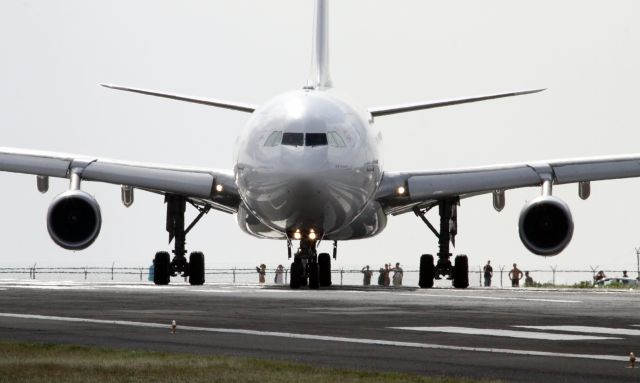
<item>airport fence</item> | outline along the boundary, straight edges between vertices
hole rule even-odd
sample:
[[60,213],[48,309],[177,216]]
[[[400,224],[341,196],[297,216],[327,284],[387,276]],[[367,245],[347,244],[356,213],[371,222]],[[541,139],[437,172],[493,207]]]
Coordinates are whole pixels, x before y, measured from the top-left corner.
[[[46,281],[61,281],[128,282],[153,281],[152,269],[148,267],[117,267],[113,265],[109,267],[43,267],[35,265],[28,267],[12,267],[0,268],[0,279],[36,279]],[[552,268],[548,269],[529,270],[537,286],[552,287],[560,285],[569,286],[580,283],[587,284],[593,281],[595,274],[598,270],[593,269],[585,270],[560,270]],[[205,279],[209,283],[258,284],[258,274],[255,268],[234,268],[206,268],[205,273]],[[332,281],[334,285],[362,285],[363,275],[360,269],[344,268],[333,268],[332,273]],[[498,265],[494,270],[494,275],[492,279],[492,286],[503,287],[510,287],[510,281],[508,277],[509,269]],[[415,268],[408,268],[404,270],[403,286],[418,286],[419,270]],[[482,267],[473,268],[469,269],[469,280],[470,286],[484,286]],[[275,284],[275,270],[268,270],[265,278],[267,284]],[[622,276],[622,270],[603,270],[607,276]],[[445,279],[436,281],[435,286],[450,286],[451,282]],[[379,271],[373,270],[374,274],[371,280],[372,285],[378,283]],[[285,283],[288,283],[288,269],[284,270]],[[520,286],[524,285],[523,279]]]

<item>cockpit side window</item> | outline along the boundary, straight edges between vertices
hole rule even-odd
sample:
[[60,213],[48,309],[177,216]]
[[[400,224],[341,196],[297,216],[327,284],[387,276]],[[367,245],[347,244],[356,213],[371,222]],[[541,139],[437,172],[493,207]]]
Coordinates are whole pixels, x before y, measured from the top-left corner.
[[283,133],[282,136],[282,145],[295,146],[303,146],[304,144],[304,134],[302,133]]
[[305,142],[305,146],[312,146],[310,147],[319,146],[326,146],[327,144],[327,135],[324,133],[306,133]]
[[332,147],[337,147],[341,148],[346,146],[344,141],[342,137],[335,131],[331,131],[327,133],[327,141],[329,146]]
[[280,145],[282,138],[283,134],[282,131],[274,131],[269,135],[264,144],[264,146],[269,147],[274,147]]

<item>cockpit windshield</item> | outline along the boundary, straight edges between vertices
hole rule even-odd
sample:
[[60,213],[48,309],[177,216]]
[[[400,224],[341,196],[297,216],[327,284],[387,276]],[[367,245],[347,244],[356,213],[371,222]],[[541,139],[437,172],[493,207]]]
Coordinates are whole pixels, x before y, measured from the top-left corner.
[[295,133],[278,131],[274,131],[269,135],[265,141],[264,146],[269,147],[274,147],[279,145],[294,146],[307,146],[311,147],[322,146],[327,146],[338,148],[345,147],[345,143],[342,137],[337,132],[333,131],[326,133]]
[[303,146],[304,142],[304,134],[302,133],[283,133],[282,138],[282,145],[295,146]]
[[327,144],[327,135],[324,133],[306,133],[305,142],[305,146],[326,146]]
[[280,145],[282,138],[283,134],[282,131],[275,131],[270,134],[265,142],[264,146],[269,147],[274,147]]

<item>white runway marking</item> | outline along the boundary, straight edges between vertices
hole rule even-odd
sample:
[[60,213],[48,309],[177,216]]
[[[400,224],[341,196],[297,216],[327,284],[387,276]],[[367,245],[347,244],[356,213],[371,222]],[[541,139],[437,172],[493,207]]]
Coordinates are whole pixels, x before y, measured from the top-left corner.
[[620,339],[621,338],[580,335],[560,334],[552,333],[521,331],[494,329],[471,328],[463,327],[389,327],[393,329],[429,332],[452,333],[457,334],[476,335],[530,339],[544,340],[563,341],[600,340]]
[[569,326],[562,325],[560,326],[514,326],[512,327],[535,329],[542,330],[561,331],[570,332],[598,334],[621,335],[640,336],[640,330],[633,329],[615,328],[600,327],[584,326]]
[[461,295],[427,294],[415,294],[401,293],[396,295],[422,296],[431,297],[454,298],[474,299],[483,300],[494,300],[498,301],[502,300],[509,301],[531,301],[536,302],[559,303],[581,303],[581,301],[573,300],[548,299],[540,298],[532,298],[510,297],[495,297],[483,296]]
[[[179,331],[197,331],[219,333],[277,337],[285,338],[348,343],[355,344],[364,344],[384,346],[461,351],[496,353],[518,355],[573,358],[618,361],[628,361],[628,356],[561,353],[527,350],[454,346],[424,343],[404,342],[359,338],[352,338],[304,334],[236,329],[214,328],[187,326],[179,325]],[[165,329],[169,328],[168,324],[113,320],[106,320],[66,317],[8,313],[0,313],[0,317],[56,321],[128,326]]]

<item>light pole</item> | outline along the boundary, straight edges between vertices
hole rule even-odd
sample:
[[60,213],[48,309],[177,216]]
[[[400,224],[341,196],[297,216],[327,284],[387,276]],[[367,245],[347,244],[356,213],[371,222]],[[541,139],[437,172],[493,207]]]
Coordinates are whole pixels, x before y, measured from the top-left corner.
[[637,277],[639,281],[640,279],[640,247],[636,247],[637,263]]

